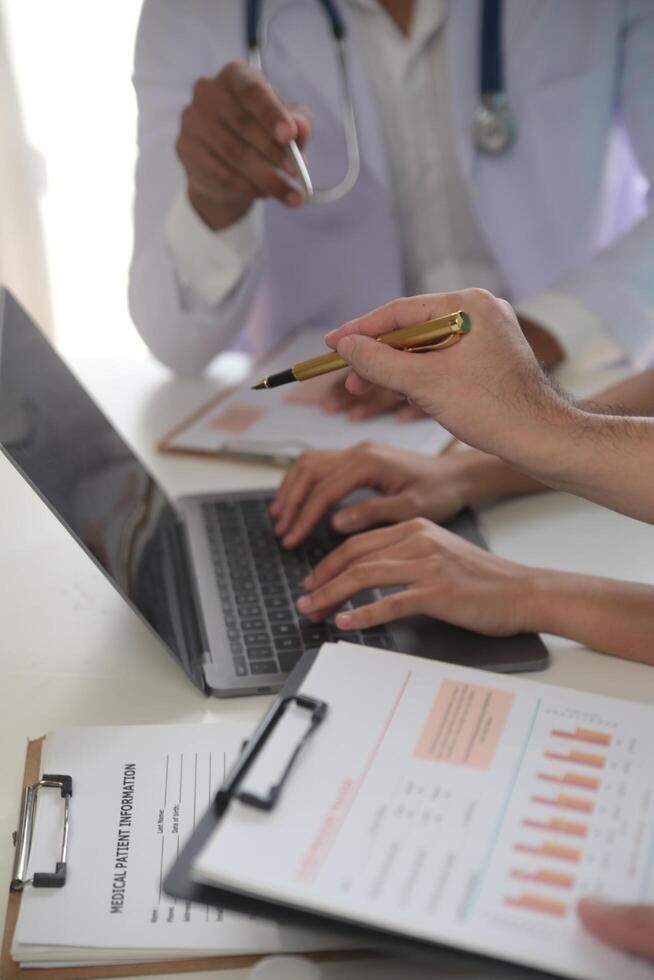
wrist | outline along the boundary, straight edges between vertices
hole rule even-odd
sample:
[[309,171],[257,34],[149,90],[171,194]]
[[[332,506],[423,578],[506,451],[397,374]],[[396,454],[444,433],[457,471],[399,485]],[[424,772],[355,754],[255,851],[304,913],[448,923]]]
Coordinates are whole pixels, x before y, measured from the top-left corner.
[[528,632],[559,634],[560,607],[562,600],[561,578],[564,574],[549,569],[533,568],[525,566],[522,570],[521,580],[523,591],[523,608],[524,618],[523,629]]
[[458,461],[458,471],[456,475],[459,495],[461,499],[461,507],[481,505],[492,500],[524,494],[544,489],[540,482],[514,469],[498,457],[478,450],[466,450],[456,454]]
[[243,218],[253,204],[252,200],[247,198],[222,202],[216,201],[205,196],[188,185],[187,192],[189,202],[202,221],[213,231],[219,231],[230,227]]
[[570,638],[577,638],[583,626],[583,620],[590,610],[596,598],[596,590],[601,586],[602,580],[594,577],[548,569],[525,567],[524,572],[525,595],[524,599],[525,621],[525,630],[532,632],[553,634]]
[[569,402],[553,390],[534,407],[527,410],[515,429],[511,440],[506,442],[498,454],[506,464],[528,473],[549,486],[560,486],[576,469],[579,448],[578,437],[588,426],[589,415]]
[[495,494],[495,485],[497,481],[497,468],[506,468],[502,461],[482,451],[472,449],[462,451],[456,454],[457,462],[457,472],[454,480],[461,503],[461,507],[478,505],[492,498]]

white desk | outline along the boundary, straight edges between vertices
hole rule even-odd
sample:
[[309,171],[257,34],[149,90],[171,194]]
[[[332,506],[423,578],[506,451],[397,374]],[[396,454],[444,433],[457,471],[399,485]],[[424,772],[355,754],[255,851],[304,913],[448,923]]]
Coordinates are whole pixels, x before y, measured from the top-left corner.
[[[0,456],[0,689],[2,693],[2,737],[0,741],[0,882],[9,882],[12,858],[11,832],[16,826],[26,740],[63,726],[87,724],[197,722],[233,712],[254,725],[270,700],[262,697],[222,701],[206,699],[189,684],[174,662],[11,467]],[[489,508],[481,519],[490,544],[496,552],[523,562],[654,582],[654,528],[610,513],[591,504],[553,493]],[[175,382],[152,361],[80,364],[80,372],[102,405],[172,495],[207,490],[275,486],[280,473],[271,467],[160,456],[152,447],[171,425],[213,394],[217,381]],[[558,638],[547,638],[553,665],[537,679],[654,703],[654,669],[597,655]],[[434,971],[387,959],[323,966],[325,978],[361,980],[423,980],[434,975]],[[437,974],[443,980],[466,977],[480,980],[480,974],[455,960]],[[245,978],[246,971],[187,974],[197,980]],[[502,975],[501,965],[496,973],[484,968],[483,978]]]

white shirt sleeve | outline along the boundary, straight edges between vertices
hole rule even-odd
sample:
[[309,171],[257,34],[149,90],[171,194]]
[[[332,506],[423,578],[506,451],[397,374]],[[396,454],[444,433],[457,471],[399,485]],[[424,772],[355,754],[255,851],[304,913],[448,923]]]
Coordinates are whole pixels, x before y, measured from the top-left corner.
[[193,207],[184,188],[176,197],[168,213],[165,224],[165,237],[173,256],[179,280],[183,287],[194,292],[206,303],[213,306],[222,302],[253,265],[262,247],[263,235],[261,204],[257,201],[241,220],[228,228],[220,231],[213,231],[204,223]]
[[608,333],[599,317],[574,296],[564,292],[548,291],[518,305],[517,312],[535,321],[548,330],[558,341],[565,353],[566,359],[580,371],[595,371],[619,364],[625,360],[627,354]]

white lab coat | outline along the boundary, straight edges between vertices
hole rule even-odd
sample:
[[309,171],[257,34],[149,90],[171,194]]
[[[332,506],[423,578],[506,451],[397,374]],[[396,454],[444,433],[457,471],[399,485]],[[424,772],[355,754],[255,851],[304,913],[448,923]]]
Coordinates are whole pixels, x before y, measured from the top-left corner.
[[[647,204],[647,186],[654,178],[654,0],[504,0],[504,83],[518,126],[518,139],[508,152],[495,158],[477,152],[472,139],[472,119],[478,95],[480,0],[451,2],[445,29],[456,145],[476,217],[508,289],[507,298],[516,304],[553,288],[571,294],[593,311],[638,364],[654,355],[654,216]],[[155,355],[180,373],[196,373],[225,347],[244,344],[260,353],[292,330],[309,325],[327,329],[404,293],[402,264],[385,152],[374,99],[354,37],[348,43],[362,158],[360,178],[351,193],[338,203],[290,210],[271,200],[264,206],[264,246],[259,259],[220,306],[213,308],[183,289],[164,235],[165,218],[185,179],[174,149],[180,114],[199,75],[214,76],[227,61],[245,58],[243,3],[231,0],[145,0],[137,41],[134,80],[139,102],[139,156],[136,175],[135,244],[130,276],[130,308],[139,331]],[[320,82],[333,55],[327,35],[303,31],[302,20],[287,18],[286,37],[266,51],[268,72],[283,93],[313,90],[314,129],[310,154],[319,162],[342,153],[342,124],[335,105],[322,100]],[[286,0],[269,0],[263,6],[269,13]]]

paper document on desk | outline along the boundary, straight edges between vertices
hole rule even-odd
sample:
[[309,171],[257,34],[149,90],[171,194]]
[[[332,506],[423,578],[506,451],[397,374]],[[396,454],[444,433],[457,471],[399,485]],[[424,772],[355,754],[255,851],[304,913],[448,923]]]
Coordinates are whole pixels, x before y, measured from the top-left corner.
[[[213,724],[68,729],[54,733],[45,739],[41,772],[69,773],[73,778],[67,882],[62,889],[39,889],[28,886],[24,891],[12,951],[14,959],[24,964],[103,963],[137,962],[254,952],[304,951],[348,946],[342,938],[286,927],[168,898],[161,888],[164,876],[219,787],[226,771],[236,757],[246,733],[243,725],[221,722]],[[30,866],[33,871],[50,870],[61,843],[61,798],[47,789],[39,797]]]
[[323,394],[339,375],[334,373],[315,379],[267,390],[251,391],[251,384],[268,374],[290,367],[294,363],[325,351],[323,333],[306,330],[278,349],[268,363],[253,369],[250,378],[231,394],[213,400],[164,439],[160,445],[162,450],[215,455],[250,455],[271,460],[286,461],[295,459],[306,449],[345,449],[364,440],[372,440],[406,449],[434,453],[442,451],[453,439],[440,425],[428,418],[401,423],[393,412],[362,422],[350,421],[345,412],[327,413],[321,406]]
[[[582,930],[574,910],[579,896],[598,893],[618,902],[654,902],[654,770],[651,763],[652,707],[343,643],[325,645],[302,685],[301,693],[328,702],[328,714],[304,747],[272,812],[262,812],[235,800],[194,862],[194,878],[334,918],[341,925],[350,922],[509,960],[565,976],[598,980],[653,980],[654,966],[607,948]],[[280,726],[281,750],[274,731],[239,789],[260,795],[275,782],[307,722],[297,707]]]

